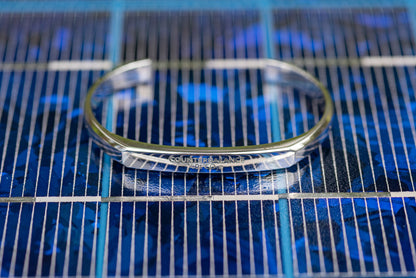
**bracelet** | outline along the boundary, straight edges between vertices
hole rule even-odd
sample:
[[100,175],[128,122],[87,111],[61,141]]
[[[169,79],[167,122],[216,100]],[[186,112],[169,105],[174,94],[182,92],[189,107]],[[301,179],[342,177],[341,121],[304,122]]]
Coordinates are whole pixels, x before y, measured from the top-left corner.
[[[284,62],[267,59],[255,60],[213,60],[201,62],[153,63],[149,60],[142,60],[126,64],[114,69],[95,82],[89,90],[85,100],[84,112],[86,125],[95,143],[108,153],[111,157],[125,166],[138,169],[174,172],[197,172],[218,173],[260,171],[286,168],[295,164],[310,154],[324,139],[333,114],[333,105],[329,92],[320,82],[304,70]],[[259,108],[263,114],[260,121],[259,111],[244,118],[233,119],[235,124],[241,124],[246,133],[252,130],[247,123],[257,122],[258,132],[271,138],[272,142],[257,144],[247,144],[247,139],[240,145],[223,146],[211,143],[207,146],[198,146],[198,139],[195,147],[181,141],[182,146],[173,145],[175,140],[170,144],[164,144],[163,137],[160,144],[151,143],[151,140],[140,141],[129,135],[129,119],[134,122],[134,126],[152,132],[155,119],[151,118],[152,105],[155,105],[153,84],[167,81],[158,76],[155,81],[155,69],[175,68],[188,67],[188,71],[204,71],[210,74],[222,74],[226,72],[246,74],[251,70],[261,73],[263,92],[251,98],[264,104]],[[286,115],[295,114],[298,108],[298,115],[293,117],[309,121],[310,128],[304,128],[302,134],[296,135],[297,124],[296,120],[291,124],[285,123]],[[133,109],[138,117],[142,114],[148,117],[146,123],[135,118],[132,113]],[[125,118],[120,123],[115,107],[120,108]],[[242,101],[237,111],[249,111]],[[190,132],[183,127],[177,128],[173,126],[173,130],[179,129],[187,131],[183,135],[186,139]],[[224,105],[224,100],[214,99],[215,105]],[[193,105],[202,105],[199,99],[194,96]],[[185,112],[177,108],[177,113],[186,118]],[[240,87],[238,93],[246,99],[245,93]],[[285,132],[293,134],[292,138],[285,139]],[[113,130],[121,126],[125,127],[122,132]],[[211,119],[215,116],[206,111],[207,118]],[[267,127],[260,131],[259,121]],[[172,115],[177,116],[173,111],[176,104],[170,108]],[[170,97],[178,103],[178,95]],[[221,128],[232,134],[237,131]],[[204,103],[208,108],[214,105],[212,101],[208,104]],[[166,86],[158,86],[159,90],[166,90]],[[233,103],[232,97],[228,96],[229,104]],[[315,111],[307,115],[306,109]],[[183,95],[179,97],[188,105]],[[302,110],[306,117],[299,117]],[[312,113],[316,119],[311,125],[312,120]],[[159,135],[163,133],[158,125]],[[245,133],[239,128],[238,133]],[[282,104],[284,98],[287,104]],[[170,136],[175,139],[175,133]],[[205,98],[209,97],[205,91]],[[224,110],[218,109],[219,113]],[[227,94],[236,93],[232,91]],[[147,109],[145,114],[143,109]]]

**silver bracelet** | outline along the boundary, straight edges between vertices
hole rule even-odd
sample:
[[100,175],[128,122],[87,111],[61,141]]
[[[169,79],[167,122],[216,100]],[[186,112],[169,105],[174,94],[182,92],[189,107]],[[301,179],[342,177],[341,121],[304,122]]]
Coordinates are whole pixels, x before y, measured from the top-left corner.
[[[166,68],[170,64],[153,63],[149,60],[142,60],[123,65],[106,74],[91,87],[86,97],[84,109],[86,125],[95,142],[113,158],[127,167],[146,170],[177,172],[198,172],[219,173],[257,171],[287,168],[293,165],[305,157],[319,145],[325,136],[333,114],[333,104],[329,93],[319,81],[303,70],[290,64],[274,60],[264,59],[257,60],[213,60],[197,63],[190,62],[189,68],[193,70],[219,71],[240,70],[259,70],[263,72],[265,87],[269,88],[263,95],[272,111],[285,91],[292,91],[315,102],[321,112],[313,126],[301,134],[288,139],[262,144],[256,144],[237,146],[205,146],[201,147],[193,146],[177,146],[165,144],[157,144],[135,140],[112,132],[114,117],[110,102],[103,101],[127,90],[135,90],[135,102],[149,98],[148,93],[152,94],[154,77],[154,70],[157,66]],[[271,126],[271,121],[276,121],[271,115],[266,122]],[[182,62],[172,66],[180,67]],[[280,119],[280,127],[284,120]],[[278,115],[280,111],[273,111]]]

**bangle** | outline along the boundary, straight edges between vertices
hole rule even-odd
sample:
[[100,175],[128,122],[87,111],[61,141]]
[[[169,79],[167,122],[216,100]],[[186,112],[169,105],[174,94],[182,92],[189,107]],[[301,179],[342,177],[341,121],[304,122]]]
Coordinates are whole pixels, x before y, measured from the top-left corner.
[[[149,60],[142,60],[126,64],[114,69],[95,82],[89,90],[85,101],[84,112],[86,125],[94,141],[114,159],[127,167],[146,170],[177,172],[198,172],[219,173],[257,171],[287,168],[309,155],[324,139],[333,114],[333,105],[329,92],[317,79],[298,67],[279,61],[266,59],[256,60],[213,60],[201,62],[153,63]],[[261,121],[258,112],[249,114],[246,118],[237,118],[233,121],[238,124],[255,121],[260,121],[268,127],[260,131],[259,124],[256,132],[267,133],[270,142],[259,144],[248,144],[246,139],[240,146],[234,142],[229,146],[222,144],[199,144],[197,139],[194,147],[181,141],[182,146],[175,145],[175,134],[171,134],[172,144],[163,143],[163,138],[159,140],[162,144],[151,143],[152,140],[142,141],[137,140],[139,136],[131,136],[130,132],[129,119],[133,119],[134,127],[140,126],[142,130],[146,129],[150,133],[157,128],[160,136],[164,125],[156,127],[151,107],[155,103],[153,84],[167,82],[166,78],[155,77],[155,69],[176,68],[188,67],[188,72],[195,71],[221,74],[228,72],[246,74],[250,71],[260,72],[259,78],[262,91],[257,93],[253,99],[264,104],[260,108],[263,114]],[[228,109],[229,113],[236,111],[253,111],[241,104],[238,108],[233,104],[234,109]],[[149,119],[145,122],[134,119],[133,115],[147,114]],[[300,135],[296,132],[299,120],[307,121]],[[187,100],[175,90],[170,89],[175,95],[176,102]],[[147,111],[131,113],[130,105],[138,109],[141,104]],[[222,136],[235,132],[235,130],[228,130],[223,126]],[[118,112],[119,106],[126,119],[119,121]],[[124,127],[122,132],[113,131],[114,124]],[[230,93],[246,94],[241,87],[235,90]],[[201,105],[201,98],[198,94],[192,101]],[[213,100],[224,106],[227,101],[218,98]],[[288,123],[286,114],[294,117],[294,122]],[[160,93],[162,89],[167,91],[166,86],[157,85]],[[244,95],[245,99],[242,103],[249,106],[248,98]],[[207,118],[212,119],[214,115],[206,111]],[[214,102],[204,103],[211,108]],[[293,134],[292,138],[286,139],[287,134]],[[209,94],[204,92],[205,99],[209,98]],[[245,123],[245,132],[250,129]],[[180,109],[176,109],[178,113],[185,113]],[[307,109],[315,111],[308,114]],[[234,103],[229,96],[229,103]],[[189,136],[189,131],[182,136]],[[148,139],[153,136],[148,134]],[[223,122],[229,126],[228,122]]]

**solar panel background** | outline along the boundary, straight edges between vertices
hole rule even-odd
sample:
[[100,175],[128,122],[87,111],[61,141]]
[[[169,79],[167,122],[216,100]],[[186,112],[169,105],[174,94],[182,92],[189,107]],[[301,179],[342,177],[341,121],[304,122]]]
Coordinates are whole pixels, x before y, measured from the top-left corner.
[[[275,275],[300,276],[316,274],[322,276],[380,276],[414,276],[416,263],[414,239],[416,228],[412,222],[415,212],[414,186],[415,164],[415,116],[414,66],[374,66],[378,56],[400,57],[414,54],[413,25],[413,6],[382,8],[360,7],[358,1],[353,8],[308,10],[277,7],[269,14],[267,9],[230,11],[225,0],[223,12],[220,4],[214,3],[215,10],[178,11],[145,11],[145,4],[138,13],[127,7],[126,12],[106,1],[98,13],[93,11],[94,5],[87,1],[84,12],[46,13],[15,13],[9,4],[2,7],[7,12],[0,15],[0,54],[1,59],[0,112],[1,163],[0,190],[0,263],[2,276],[67,275],[141,275]],[[278,58],[298,64],[319,78],[331,90],[336,112],[328,139],[316,153],[284,172],[222,175],[173,174],[135,171],[107,161],[102,153],[90,142],[82,121],[82,100],[88,88],[107,68],[92,70],[84,63],[76,70],[53,70],[50,61],[107,60],[118,63],[149,57],[158,61],[193,60],[216,58]],[[62,10],[60,3],[46,6]]]

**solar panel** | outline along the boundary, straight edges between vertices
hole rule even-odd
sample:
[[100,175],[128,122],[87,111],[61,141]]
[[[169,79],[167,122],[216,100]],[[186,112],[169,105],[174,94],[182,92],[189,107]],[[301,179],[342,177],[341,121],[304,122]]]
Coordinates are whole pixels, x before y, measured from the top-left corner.
[[[411,4],[385,1],[376,6],[358,1],[343,2],[336,7],[321,0],[312,10],[301,1],[285,4],[243,2],[241,7],[228,1],[192,4],[161,2],[159,11],[154,3],[104,2],[99,7],[91,1],[62,4],[51,1],[36,3],[27,1],[0,6],[0,126],[0,267],[2,276],[191,276],[279,276],[290,277],[313,276],[414,276],[416,267],[415,226],[411,219],[415,216],[416,134],[414,119],[416,112],[414,41],[414,8]],[[187,65],[213,59],[249,59],[274,58],[298,65],[321,80],[331,93],[336,108],[328,138],[315,152],[297,164],[285,170],[229,174],[170,173],[129,169],[112,160],[93,144],[83,124],[82,106],[88,87],[113,65],[146,58],[178,67],[168,73],[169,101],[185,86],[205,84],[227,91],[234,84],[244,83],[254,91],[260,88],[254,79],[236,75],[236,79],[192,73]],[[176,117],[173,126],[164,122],[180,110],[181,116],[199,127],[204,123],[193,121],[198,111],[222,114],[228,108],[199,102],[200,106],[165,106],[166,118],[154,111],[142,111],[141,115],[152,119],[158,130],[174,130],[181,124]],[[223,138],[232,142],[226,120],[210,127],[212,138]],[[276,119],[282,127],[282,138],[300,133],[302,127],[285,125],[286,116],[282,113]],[[147,124],[136,136],[158,140],[160,133]],[[266,125],[263,132],[252,140],[269,140]],[[187,141],[194,140],[195,129],[184,136]],[[167,91],[159,87],[156,97]],[[119,132],[130,132],[121,124]],[[237,95],[243,104],[246,96]]]

